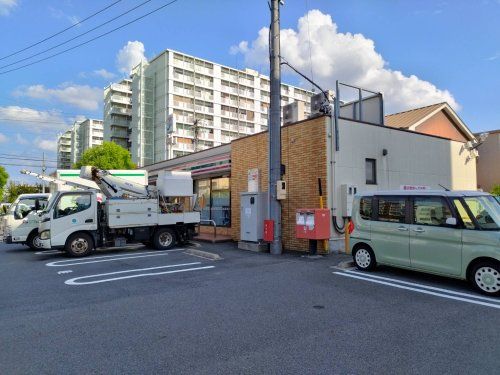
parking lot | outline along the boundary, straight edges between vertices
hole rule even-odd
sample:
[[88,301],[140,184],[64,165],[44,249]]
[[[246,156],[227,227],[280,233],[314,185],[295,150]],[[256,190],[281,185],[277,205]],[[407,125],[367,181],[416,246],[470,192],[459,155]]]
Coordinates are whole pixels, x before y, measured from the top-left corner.
[[[240,251],[231,244],[211,245],[193,243],[187,247],[158,252],[142,246],[99,251],[86,258],[68,258],[58,251],[31,251],[22,246],[0,245],[0,373],[147,373],[155,372],[188,373],[442,373],[497,372],[500,342],[497,332],[500,321],[500,301],[477,294],[464,282],[383,267],[372,273],[336,268],[339,262],[348,258],[336,254],[315,260],[291,253],[277,257]],[[221,255],[220,261],[188,253],[191,248]]]

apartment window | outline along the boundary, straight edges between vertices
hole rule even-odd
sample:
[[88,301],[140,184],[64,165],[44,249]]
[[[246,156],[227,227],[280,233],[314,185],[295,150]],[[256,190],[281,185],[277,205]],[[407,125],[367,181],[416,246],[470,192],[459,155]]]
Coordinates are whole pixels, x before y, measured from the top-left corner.
[[376,171],[376,159],[365,158],[365,162],[366,184],[377,184]]

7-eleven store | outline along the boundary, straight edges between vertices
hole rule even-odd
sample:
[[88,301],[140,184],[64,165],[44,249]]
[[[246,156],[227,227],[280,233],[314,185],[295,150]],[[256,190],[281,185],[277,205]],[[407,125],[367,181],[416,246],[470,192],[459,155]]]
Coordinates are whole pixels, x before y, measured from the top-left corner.
[[230,235],[231,221],[231,203],[230,182],[231,162],[230,158],[231,148],[231,144],[227,144],[221,146],[150,165],[143,167],[148,170],[149,178],[149,183],[155,184],[160,170],[179,170],[190,171],[194,182],[194,193],[198,195],[202,207],[201,220],[213,220],[217,227],[217,233],[221,235]]

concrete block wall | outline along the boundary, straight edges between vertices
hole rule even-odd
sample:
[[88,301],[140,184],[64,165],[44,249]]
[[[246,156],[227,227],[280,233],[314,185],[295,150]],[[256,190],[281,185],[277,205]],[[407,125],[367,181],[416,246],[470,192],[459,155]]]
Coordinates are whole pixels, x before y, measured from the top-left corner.
[[[324,116],[300,122],[282,127],[282,162],[286,167],[286,173],[284,177],[287,183],[287,199],[282,202],[282,223],[283,245],[286,250],[308,251],[308,241],[295,239],[295,211],[299,208],[312,208],[319,207],[318,186],[318,178],[322,179],[323,195],[327,193],[327,183],[326,179],[327,167],[327,155],[326,151],[327,137],[326,127],[328,118]],[[249,169],[259,168],[260,174],[260,191],[267,191],[268,175],[267,165],[268,143],[268,131],[252,136],[234,140],[231,147],[231,209],[232,237],[236,242],[240,237],[240,193],[247,191],[247,174]],[[318,249],[322,249],[323,245],[319,244]],[[326,205],[326,195],[324,199]]]

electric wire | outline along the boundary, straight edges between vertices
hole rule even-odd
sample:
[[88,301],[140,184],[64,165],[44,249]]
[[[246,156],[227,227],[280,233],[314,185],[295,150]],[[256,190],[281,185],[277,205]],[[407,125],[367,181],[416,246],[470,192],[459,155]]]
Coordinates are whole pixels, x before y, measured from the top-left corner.
[[[38,159],[27,158],[15,157],[1,157],[0,155],[0,159],[4,159],[18,161],[30,161],[43,162],[44,160],[40,158]],[[51,159],[45,159],[45,162],[57,162],[57,160]],[[0,162],[1,164],[1,160]]]
[[[306,6],[306,18],[308,33],[309,54],[310,63],[311,79],[313,82],[314,80],[313,68],[312,59],[312,48],[311,43],[310,26],[308,14],[308,10],[309,8],[308,4],[308,0],[305,0]],[[314,93],[314,87],[313,85],[312,90]]]
[[107,21],[94,27],[89,30],[75,36],[71,38],[53,46],[42,51],[26,57],[8,64],[0,66],[0,70],[1,69],[17,64],[48,52],[68,43],[90,33],[106,25],[141,7],[152,1],[153,0],[146,0],[140,4],[115,17],[114,17]]
[[92,42],[125,27],[142,19],[178,1],[179,0],[173,0],[153,10],[128,22],[97,36],[86,41],[46,57],[18,67],[1,72],[0,71],[0,75],[2,75],[39,63],[60,55]]
[[32,167],[42,168],[44,167],[49,168],[57,168],[57,165],[44,165],[26,164],[9,163],[5,163],[1,162],[0,165],[5,166],[13,166]]
[[70,26],[39,41],[7,55],[0,58],[0,61],[12,56],[16,55],[22,52],[40,44],[57,36],[77,26],[99,14],[113,6],[122,1],[123,0],[117,0],[109,5],[94,13],[88,16],[82,20],[73,24]]

